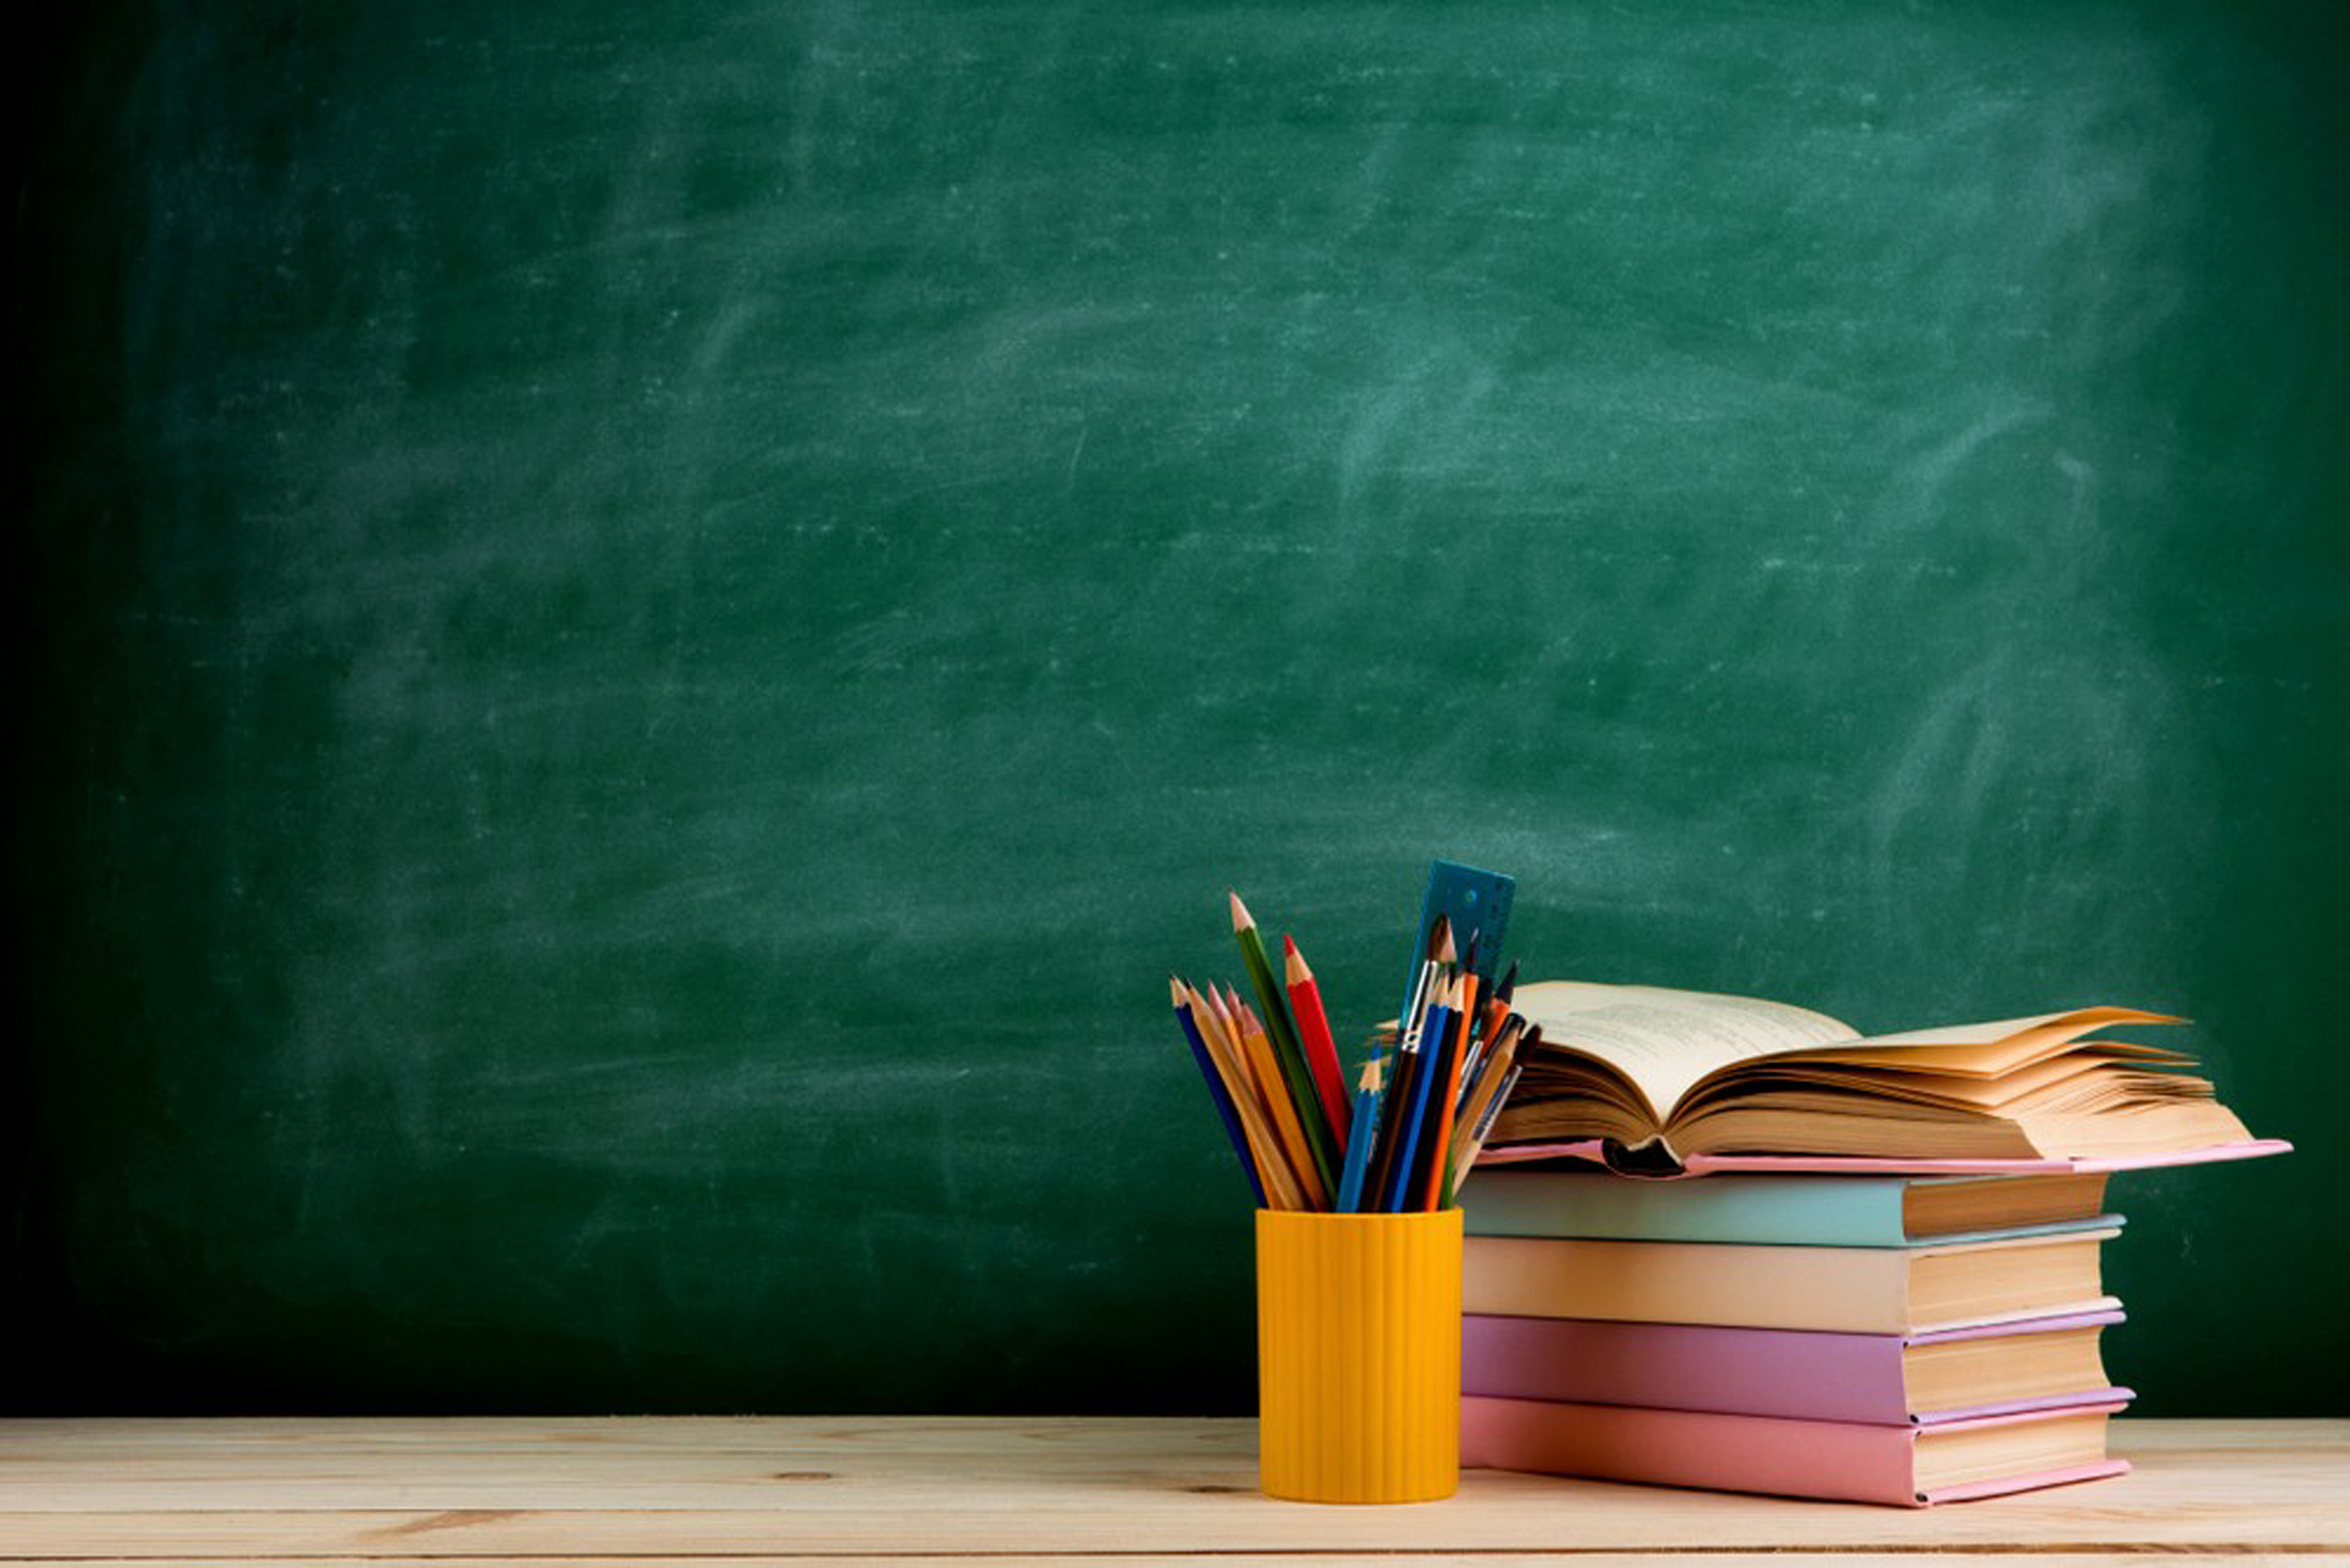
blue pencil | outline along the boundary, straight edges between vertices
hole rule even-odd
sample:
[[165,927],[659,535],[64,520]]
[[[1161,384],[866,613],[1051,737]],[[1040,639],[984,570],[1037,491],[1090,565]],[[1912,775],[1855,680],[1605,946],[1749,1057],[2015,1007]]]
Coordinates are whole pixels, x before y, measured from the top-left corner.
[[1452,1016],[1452,1010],[1432,999],[1420,1033],[1419,1058],[1409,1091],[1408,1103],[1397,1107],[1402,1120],[1393,1125],[1388,1138],[1396,1155],[1377,1208],[1382,1212],[1402,1213],[1428,1104],[1434,1043],[1444,1040]]
[[1260,1208],[1271,1207],[1250,1154],[1237,1114],[1224,1083],[1208,1052],[1186,998],[1183,995],[1180,980],[1170,980],[1170,989],[1176,1014],[1220,1117]]
[[1386,1058],[1377,1056],[1365,1063],[1352,1106],[1350,1129],[1339,1194],[1333,1211],[1345,1214],[1360,1211],[1363,1187],[1381,1107],[1381,1092]]

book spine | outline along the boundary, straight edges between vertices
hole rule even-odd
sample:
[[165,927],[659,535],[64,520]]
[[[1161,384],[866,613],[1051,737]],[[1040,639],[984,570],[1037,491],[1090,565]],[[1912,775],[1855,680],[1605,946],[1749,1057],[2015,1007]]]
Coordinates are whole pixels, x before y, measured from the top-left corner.
[[1909,1424],[1901,1336],[1472,1315],[1464,1321],[1462,1378],[1464,1392],[1559,1402],[1641,1406],[1891,1426]]
[[1900,1334],[1907,1328],[1908,1249],[1782,1247],[1492,1237],[1470,1237],[1465,1247],[1464,1310],[1480,1314],[1813,1330],[1862,1334]]
[[1701,1181],[1637,1181],[1599,1172],[1485,1170],[1463,1188],[1462,1200],[1468,1234],[1738,1244],[1897,1247],[1908,1244],[1904,1224],[1904,1180],[1885,1177],[1825,1183],[1802,1178],[1721,1177]]

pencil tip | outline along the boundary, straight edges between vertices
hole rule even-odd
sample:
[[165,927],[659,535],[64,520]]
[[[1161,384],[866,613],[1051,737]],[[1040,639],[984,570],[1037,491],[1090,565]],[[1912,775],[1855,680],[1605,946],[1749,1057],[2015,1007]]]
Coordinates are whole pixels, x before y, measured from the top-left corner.
[[1284,983],[1292,986],[1308,983],[1313,980],[1313,975],[1301,951],[1292,939],[1285,934]]
[[1170,998],[1173,1006],[1180,1008],[1185,1005],[1182,983],[1179,978],[1170,976]]
[[1253,927],[1255,922],[1236,890],[1228,889],[1233,928],[1235,933]]

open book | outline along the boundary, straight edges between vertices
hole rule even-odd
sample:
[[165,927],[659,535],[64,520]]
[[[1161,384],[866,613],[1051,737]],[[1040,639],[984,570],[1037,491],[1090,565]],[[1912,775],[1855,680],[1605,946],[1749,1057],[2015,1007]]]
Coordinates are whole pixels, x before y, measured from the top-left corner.
[[1642,986],[1546,981],[1518,988],[1513,1006],[1542,1030],[1542,1042],[1493,1131],[1493,1145],[1609,1139],[1627,1168],[1674,1169],[1693,1154],[1746,1153],[1877,1156],[1901,1159],[2033,1158],[2161,1154],[2245,1141],[2249,1136],[2180,1051],[2086,1037],[2105,1026],[2179,1023],[2163,1015],[2113,1006],[1866,1038],[1836,1019],[1789,1004]]

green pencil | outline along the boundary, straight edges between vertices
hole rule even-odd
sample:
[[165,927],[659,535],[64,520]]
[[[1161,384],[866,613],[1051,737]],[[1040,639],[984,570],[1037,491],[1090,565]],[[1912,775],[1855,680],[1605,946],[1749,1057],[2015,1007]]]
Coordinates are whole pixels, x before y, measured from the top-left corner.
[[1297,1032],[1288,1011],[1284,991],[1276,980],[1256,924],[1235,890],[1230,896],[1234,935],[1262,1008],[1267,1033],[1302,1124],[1325,1192],[1337,1193],[1341,1161]]

